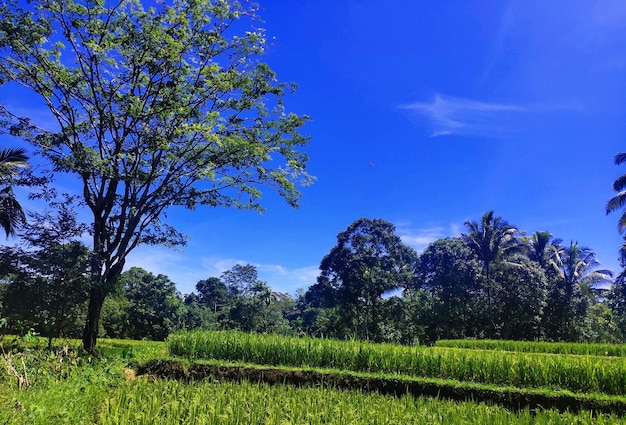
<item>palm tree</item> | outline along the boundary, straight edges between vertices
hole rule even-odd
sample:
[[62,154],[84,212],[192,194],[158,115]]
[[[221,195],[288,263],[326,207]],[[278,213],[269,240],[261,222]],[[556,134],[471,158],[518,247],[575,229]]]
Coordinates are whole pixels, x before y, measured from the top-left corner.
[[[613,184],[613,188],[617,193],[607,202],[606,209],[606,213],[608,214],[618,210],[622,209],[622,214],[618,220],[618,230],[620,234],[623,234],[626,229],[626,208],[623,207],[626,206],[626,174],[623,174],[616,179]],[[626,152],[616,153],[614,160],[616,165],[620,165],[626,162]],[[620,250],[620,258],[623,264],[626,265],[626,239]]]
[[529,259],[538,263],[546,271],[554,271],[558,270],[558,266],[555,262],[555,258],[559,256],[563,248],[561,239],[553,239],[553,235],[547,231],[536,231],[525,242],[526,255]]
[[612,271],[605,269],[597,269],[600,263],[596,258],[594,251],[589,248],[579,246],[577,242],[571,241],[570,246],[562,249],[556,259],[560,269],[560,275],[567,300],[570,301],[574,292],[582,287],[592,289],[597,285],[603,283],[610,283],[613,275]]
[[495,333],[495,328],[492,287],[495,283],[491,281],[491,269],[494,264],[519,251],[520,246],[517,236],[518,229],[514,226],[510,224],[501,217],[494,217],[494,211],[490,211],[483,214],[480,223],[472,221],[466,221],[464,224],[467,228],[469,232],[461,234],[462,239],[465,243],[474,253],[479,261],[482,265],[485,278],[485,284],[487,295],[487,301],[489,317],[491,324],[491,331]]
[[497,261],[506,257],[507,255],[515,253],[519,248],[519,242],[516,236],[518,230],[515,226],[511,225],[501,217],[494,217],[494,211],[490,211],[483,214],[480,224],[471,220],[464,223],[469,232],[461,234],[462,239],[473,252],[481,263],[486,277],[490,278],[490,267]]
[[15,197],[11,185],[13,176],[16,172],[16,168],[27,166],[27,162],[28,158],[25,154],[23,149],[4,149],[0,151],[0,184],[5,185],[0,190],[0,227],[6,232],[6,236],[14,235],[19,226],[26,222],[26,218],[23,209]]
[[599,263],[591,249],[579,246],[577,242],[572,241],[569,246],[562,247],[552,261],[559,267],[556,282],[557,286],[552,299],[550,323],[548,327],[552,329],[552,338],[574,341],[578,339],[580,331],[580,326],[593,299],[592,295],[598,284],[605,283],[611,283],[613,274],[610,270],[598,269]]

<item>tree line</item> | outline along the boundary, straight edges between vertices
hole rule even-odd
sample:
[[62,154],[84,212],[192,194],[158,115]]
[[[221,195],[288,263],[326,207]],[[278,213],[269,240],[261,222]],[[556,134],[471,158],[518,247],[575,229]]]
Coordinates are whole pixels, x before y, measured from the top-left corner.
[[372,340],[407,343],[422,342],[429,343],[442,338],[484,338],[567,341],[614,341],[622,339],[623,322],[621,318],[619,285],[612,286],[612,272],[598,269],[599,264],[592,250],[572,241],[567,245],[546,231],[537,231],[529,235],[489,211],[478,221],[467,221],[463,234],[434,241],[419,256],[400,241],[392,224],[381,220],[359,219],[338,236],[338,243],[322,261],[318,280],[304,295],[304,327],[309,333],[346,338],[355,336]]
[[[360,218],[337,236],[337,243],[320,262],[320,274],[316,282],[295,296],[275,292],[259,278],[255,266],[238,264],[221,274],[197,282],[194,292],[182,295],[168,277],[134,267],[122,273],[102,307],[99,334],[106,337],[163,340],[172,332],[182,329],[236,329],[249,332],[309,335],[344,339],[353,338],[408,344],[429,344],[439,339],[462,338],[487,338],[528,340],[622,342],[626,333],[625,289],[622,280],[613,281],[611,271],[601,269],[593,251],[574,242],[565,243],[545,230],[527,234],[489,210],[477,221],[465,222],[465,231],[459,235],[433,241],[420,255],[402,242],[393,225],[385,220]],[[82,231],[67,201],[57,205],[59,213],[36,215],[23,230],[23,240],[16,246],[1,248],[0,279],[1,317],[5,319],[5,332],[19,333],[31,330],[48,337],[80,337],[88,309],[89,273],[89,249],[77,240]]]

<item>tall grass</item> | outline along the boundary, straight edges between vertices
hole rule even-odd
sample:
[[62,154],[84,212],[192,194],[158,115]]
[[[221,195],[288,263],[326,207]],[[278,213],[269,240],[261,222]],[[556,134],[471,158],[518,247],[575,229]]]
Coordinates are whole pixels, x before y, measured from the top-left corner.
[[207,382],[186,384],[176,381],[157,380],[153,382],[137,381],[128,383],[116,390],[103,409],[100,420],[103,425],[134,424],[187,424],[210,425],[224,424],[269,425],[298,424],[306,425],[393,424],[476,424],[485,425],[528,424],[622,424],[624,419],[609,415],[597,415],[592,412],[582,412],[577,415],[569,413],[561,414],[551,410],[512,412],[500,407],[468,402],[459,403],[425,398],[415,399],[406,395],[402,398],[388,397],[377,394],[366,394],[356,391],[341,391],[325,387],[313,388],[295,388],[288,386],[271,386],[243,382],[238,384]]
[[67,347],[61,347],[51,350],[40,348],[33,349],[29,347],[14,347],[15,351],[9,351],[3,347],[0,351],[2,355],[0,362],[0,424],[90,424],[94,423],[106,397],[113,387],[124,381],[122,370],[124,363],[119,359],[99,359],[88,356],[80,356],[76,351]]
[[494,340],[440,340],[435,343],[436,347],[458,348],[492,350],[543,353],[560,354],[583,355],[626,357],[626,344],[608,344],[586,343],[551,342],[535,341],[516,341]]
[[462,349],[411,347],[386,344],[375,344],[357,341],[343,341],[250,334],[231,331],[211,332],[196,331],[173,334],[167,342],[171,354],[196,359],[212,359],[270,365],[304,366],[438,378],[520,387],[561,389],[576,392],[595,392],[616,395],[626,395],[626,359],[588,356],[559,356],[543,354],[490,351],[475,351]]

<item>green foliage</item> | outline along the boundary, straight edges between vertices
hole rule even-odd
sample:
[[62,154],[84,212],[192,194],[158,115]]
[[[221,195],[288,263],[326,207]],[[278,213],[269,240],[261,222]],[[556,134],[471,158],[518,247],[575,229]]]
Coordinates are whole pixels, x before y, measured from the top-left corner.
[[3,297],[3,313],[9,320],[9,330],[19,333],[31,327],[45,337],[77,337],[82,330],[80,322],[84,321],[86,310],[86,299],[91,281],[87,272],[91,252],[78,239],[85,230],[76,220],[75,213],[71,208],[72,200],[69,196],[62,202],[54,202],[50,205],[55,208],[56,212],[32,213],[30,222],[23,227],[22,240],[19,245],[1,248],[6,261],[1,269],[7,281],[6,290]]
[[111,294],[105,301],[102,308],[100,324],[101,328],[99,334],[106,338],[122,338],[127,336],[126,331],[130,328],[128,321],[127,312],[129,308],[129,303],[125,296],[122,287],[118,292]]
[[496,316],[495,293],[498,289],[498,282],[491,277],[492,266],[504,260],[510,255],[518,251],[520,247],[518,237],[518,229],[499,216],[494,216],[494,211],[488,211],[482,215],[480,222],[468,221],[464,223],[467,229],[461,236],[466,245],[473,251],[476,258],[483,266],[482,290],[486,296],[488,325],[486,331],[487,336],[496,337],[498,330],[498,325]]
[[432,300],[432,304],[428,314],[423,323],[427,325],[428,340],[432,341],[442,338],[469,336],[477,336],[485,324],[480,314],[482,300],[477,296],[480,289],[481,270],[480,265],[469,248],[459,239],[447,238],[438,240],[430,244],[419,257],[415,283],[419,291],[429,294]]
[[301,314],[300,325],[306,334],[310,336],[323,338],[324,337],[330,337],[339,338],[346,336],[339,333],[342,329],[340,321],[335,308],[305,307]]
[[409,287],[413,274],[416,257],[415,252],[409,247],[404,245],[395,233],[395,227],[390,223],[380,219],[373,220],[362,218],[353,223],[337,236],[337,244],[322,260],[320,266],[320,274],[317,285],[313,290],[323,289],[324,302],[329,306],[336,307],[347,334],[357,335],[361,338],[379,341],[383,338],[377,324],[381,296],[385,293],[396,289]]
[[569,246],[561,247],[557,250],[552,261],[556,269],[556,274],[551,281],[552,287],[547,301],[545,323],[546,337],[553,340],[566,340],[573,341],[590,340],[589,336],[584,334],[584,322],[587,317],[588,310],[595,301],[595,297],[592,291],[597,284],[611,283],[612,271],[599,269],[599,262],[590,248],[582,247],[576,242],[572,241]]
[[220,206],[262,210],[260,187],[270,187],[295,208],[300,195],[297,185],[312,182],[305,170],[308,157],[299,150],[309,141],[300,131],[308,118],[284,111],[283,98],[290,85],[278,81],[273,71],[261,61],[265,46],[264,29],[241,30],[256,21],[256,8],[247,2],[227,1],[177,1],[145,9],[142,1],[122,1],[115,5],[84,0],[39,0],[31,2],[12,0],[0,9],[0,82],[14,82],[43,99],[60,130],[54,132],[46,131],[0,104],[0,131],[26,139],[53,165],[55,172],[72,173],[82,184],[83,201],[92,215],[93,254],[90,267],[93,281],[84,338],[85,349],[94,351],[101,307],[123,269],[126,257],[138,244],[182,245],[186,238],[163,221],[167,209],[178,205],[192,210],[199,206]]
[[462,234],[462,238],[470,249],[474,252],[476,256],[483,266],[485,277],[489,279],[491,266],[498,261],[503,259],[508,255],[516,251],[519,243],[517,236],[518,229],[509,223],[501,217],[494,216],[494,211],[490,211],[483,214],[480,223],[472,221],[466,221],[465,225],[468,231]]
[[132,339],[140,339],[163,340],[172,332],[182,327],[183,305],[182,297],[177,293],[175,285],[167,276],[161,275],[156,276],[138,267],[134,267],[123,273],[121,278],[124,286],[125,297],[128,303],[126,307],[126,317],[128,328],[124,335]]
[[[184,314],[183,321],[185,329],[193,329],[216,330],[220,329],[220,318],[216,311],[203,303],[198,301],[198,296],[194,293],[185,295],[184,300]],[[224,306],[221,304],[220,308]]]
[[[185,302],[189,312],[193,311],[196,316],[189,318],[205,329],[236,329],[248,332],[267,332],[283,334],[291,334],[293,330],[286,316],[293,313],[295,302],[289,296],[272,292],[268,285],[258,279],[258,274],[255,266],[250,264],[242,265],[238,264],[223,272],[219,279],[214,277],[199,281],[196,286],[199,293],[197,297],[189,296]],[[195,328],[188,323],[187,328]]]
[[[394,296],[382,300],[380,312],[378,319],[382,337],[382,342],[409,345],[417,345],[424,341],[428,341],[427,330],[427,325],[430,319],[429,315],[432,310],[432,299],[429,295],[419,291],[406,290],[402,297]],[[328,333],[326,335],[330,336],[332,334]]]
[[523,256],[519,255],[512,258],[510,262],[498,264],[493,268],[492,277],[498,284],[498,289],[495,295],[498,335],[504,339],[533,340],[541,337],[541,320],[546,302],[548,287],[548,283],[542,268],[536,263]]
[[[241,296],[252,295],[255,287],[259,281],[256,267],[250,264],[243,265],[239,264],[236,264],[229,270],[224,271],[221,276],[221,281],[225,286],[228,292],[228,295],[235,297],[241,295]],[[218,282],[213,282],[216,291],[221,292],[222,289]]]
[[626,280],[620,275],[611,289],[608,294],[608,302],[617,327],[621,335],[622,341],[626,334]]
[[217,277],[210,277],[210,278],[197,282],[196,289],[199,297],[198,302],[208,307],[216,313],[224,307],[228,300],[228,289],[225,283]]

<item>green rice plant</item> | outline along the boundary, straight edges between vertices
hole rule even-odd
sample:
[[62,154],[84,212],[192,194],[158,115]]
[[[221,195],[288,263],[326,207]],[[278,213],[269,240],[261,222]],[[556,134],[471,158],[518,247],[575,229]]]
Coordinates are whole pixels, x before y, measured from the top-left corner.
[[186,382],[190,381],[215,380],[222,382],[239,382],[244,381],[274,385],[290,385],[301,387],[325,385],[335,388],[373,392],[394,396],[409,394],[415,397],[435,397],[448,400],[485,402],[516,410],[527,408],[536,410],[541,408],[568,411],[590,410],[598,412],[625,414],[626,410],[626,397],[601,394],[585,394],[541,388],[526,388],[467,382],[460,382],[456,380],[392,375],[377,373],[327,369],[243,364],[209,360],[190,362],[172,359],[153,359],[139,366],[138,371],[140,375],[169,379],[176,379]]
[[195,359],[210,359],[268,365],[305,366],[367,372],[374,372],[423,377],[429,377],[490,384],[537,388],[548,388],[569,390],[575,392],[594,392],[617,395],[626,395],[626,358],[616,358],[589,356],[574,356],[444,348],[436,347],[411,347],[386,344],[376,344],[359,341],[341,341],[241,333],[232,331],[195,331],[174,334],[167,340],[170,354]]
[[119,355],[125,358],[141,361],[150,358],[163,358],[167,356],[168,352],[166,343],[162,341],[143,341],[102,338],[98,340],[97,349],[101,351],[104,355],[112,356]]
[[584,355],[626,357],[626,344],[575,343],[561,342],[529,341],[489,340],[477,340],[467,339],[465,340],[438,340],[435,344],[436,347],[458,348],[489,350],[559,354]]
[[202,425],[225,424],[267,425],[370,424],[478,424],[485,425],[528,424],[623,424],[623,418],[586,411],[576,414],[548,410],[512,412],[497,406],[467,402],[460,403],[427,398],[399,397],[388,397],[373,393],[367,394],[357,391],[344,391],[323,386],[315,388],[297,388],[282,385],[272,386],[243,382],[236,384],[205,381],[187,384],[178,381],[158,380],[151,382],[139,380],[118,387],[104,405],[99,421],[102,425],[145,424],[165,425],[182,423]]

